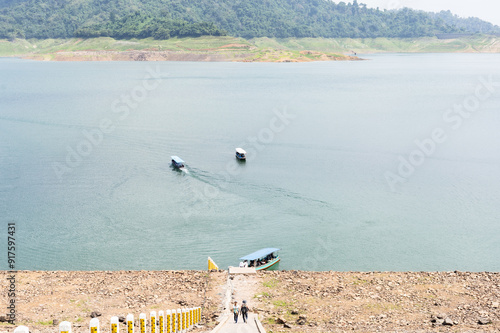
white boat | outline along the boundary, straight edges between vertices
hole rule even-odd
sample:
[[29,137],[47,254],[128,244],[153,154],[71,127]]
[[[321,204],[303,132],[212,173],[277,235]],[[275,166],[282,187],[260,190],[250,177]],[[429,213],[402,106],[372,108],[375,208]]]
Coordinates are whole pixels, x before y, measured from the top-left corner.
[[177,156],[171,156],[171,158],[172,166],[176,168],[182,168],[186,165],[183,164],[185,163],[182,159]]
[[278,268],[278,263],[280,262],[280,258],[278,254],[279,248],[265,248],[240,258],[241,263],[247,263],[248,267],[255,268],[255,270],[272,270]]
[[236,148],[236,158],[240,160],[246,160],[246,151],[241,148]]

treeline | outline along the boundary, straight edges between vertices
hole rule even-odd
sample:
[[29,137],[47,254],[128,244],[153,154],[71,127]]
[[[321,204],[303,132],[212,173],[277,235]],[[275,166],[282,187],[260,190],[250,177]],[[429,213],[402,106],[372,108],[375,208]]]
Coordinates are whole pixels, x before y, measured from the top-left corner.
[[118,39],[143,38],[152,37],[156,39],[168,39],[172,37],[197,37],[206,35],[219,36],[227,35],[225,31],[217,28],[215,24],[206,22],[196,23],[192,23],[182,20],[174,20],[145,14],[138,11],[132,14],[117,20],[115,12],[110,13],[110,19],[106,23],[91,25],[77,29],[74,33],[75,37],[91,38],[96,37],[112,37]]
[[442,11],[438,13],[429,13],[436,19],[440,19],[449,25],[459,28],[468,32],[476,33],[489,34],[493,34],[498,35],[500,32],[499,27],[494,25],[489,22],[484,21],[479,19],[475,17],[461,18],[449,11]]
[[384,37],[420,37],[456,33],[500,33],[500,28],[478,19],[462,19],[450,14],[436,14],[404,8],[399,10],[383,10],[368,8],[365,4],[340,2],[336,3],[329,0],[145,0],[138,1],[123,0],[0,0],[0,38],[65,38],[77,36],[99,36],[108,35],[121,38],[142,37],[168,38],[174,36],[184,36],[206,34],[221,34],[225,32],[230,35],[248,38],[257,37],[324,37],[328,38],[337,37],[367,38]]

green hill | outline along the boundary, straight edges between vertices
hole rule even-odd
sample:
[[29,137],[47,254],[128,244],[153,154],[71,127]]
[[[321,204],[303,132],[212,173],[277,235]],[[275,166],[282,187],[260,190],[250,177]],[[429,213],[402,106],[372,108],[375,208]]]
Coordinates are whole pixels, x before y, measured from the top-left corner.
[[499,27],[477,19],[461,19],[447,12],[441,15],[408,9],[385,11],[370,8],[355,1],[351,3],[336,3],[326,0],[122,0],[0,0],[0,38],[49,38],[92,37],[138,38],[153,37],[160,39],[174,37],[228,34],[234,36],[247,38],[260,37],[287,38],[292,37],[357,38],[396,37],[404,38],[434,36],[442,34],[486,33],[493,34],[500,33]]

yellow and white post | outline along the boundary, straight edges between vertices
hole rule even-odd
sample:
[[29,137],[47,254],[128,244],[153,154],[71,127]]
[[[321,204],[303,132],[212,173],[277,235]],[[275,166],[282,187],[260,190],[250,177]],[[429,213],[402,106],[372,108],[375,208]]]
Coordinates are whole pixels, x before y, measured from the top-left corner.
[[128,314],[126,318],[127,326],[127,333],[134,333],[134,318],[133,314]]
[[157,324],[157,320],[156,311],[151,311],[150,314],[150,333],[158,333],[156,332]]
[[190,308],[189,310],[190,316],[189,315],[190,319],[189,324],[190,329],[193,328],[194,322],[193,317],[194,319],[194,308]]
[[117,316],[113,316],[112,318],[111,316],[110,323],[111,333],[119,333],[119,320]]
[[175,309],[173,309],[172,312],[172,331],[173,333],[177,332],[177,314]]
[[186,315],[184,307],[182,310],[181,308],[181,332],[183,333],[185,332],[186,324]]
[[21,325],[17,327],[14,331],[14,333],[29,333],[29,328],[27,326]]
[[164,330],[164,311],[160,310],[158,313],[158,333],[165,333]]
[[177,324],[177,332],[180,332],[181,330],[181,309],[177,309],[177,316],[176,320]]
[[71,333],[72,328],[71,327],[71,323],[67,321],[64,321],[59,324],[59,333]]
[[146,315],[145,313],[141,313],[139,316],[140,329],[140,333],[146,333]]
[[90,320],[89,331],[91,333],[99,333],[100,329],[99,324],[99,319],[97,318],[93,318]]
[[165,331],[166,333],[170,333],[172,332],[171,327],[172,319],[172,314],[171,310],[167,310],[166,315],[166,322]]

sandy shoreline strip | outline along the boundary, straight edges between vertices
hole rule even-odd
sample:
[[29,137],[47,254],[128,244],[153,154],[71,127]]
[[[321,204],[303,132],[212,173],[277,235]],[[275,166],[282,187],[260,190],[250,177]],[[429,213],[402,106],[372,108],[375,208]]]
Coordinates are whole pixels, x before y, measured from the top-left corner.
[[21,58],[26,59],[48,61],[184,61],[207,62],[298,62],[325,61],[346,61],[361,60],[359,57],[353,56],[333,55],[321,52],[311,51],[302,51],[298,53],[294,53],[281,50],[276,50],[270,51],[264,56],[256,57],[256,55],[248,52],[235,52],[234,50],[222,51],[193,51],[189,52],[177,51],[158,51],[144,50],[122,51],[109,51],[97,50],[95,51],[63,51],[52,53],[44,53],[21,55]]
[[[258,273],[251,290],[239,290],[234,295],[246,295],[251,310],[258,313],[267,331],[278,332],[342,332],[346,331],[377,332],[500,332],[500,273],[444,272],[326,272],[278,271]],[[57,328],[51,323],[66,320],[73,323],[73,333],[87,332],[92,313],[99,313],[102,327],[108,329],[110,316],[126,316],[129,312],[137,316],[141,313],[187,307],[204,306],[203,320],[206,324],[193,332],[207,332],[217,324],[216,318],[223,310],[223,298],[228,277],[227,272],[185,271],[20,271],[15,274],[16,304],[16,325],[25,324],[34,333],[56,332]],[[9,272],[1,271],[1,293],[0,304],[8,304]],[[0,332],[13,332],[14,326],[2,321],[0,325]],[[244,289],[244,280],[239,288]]]

